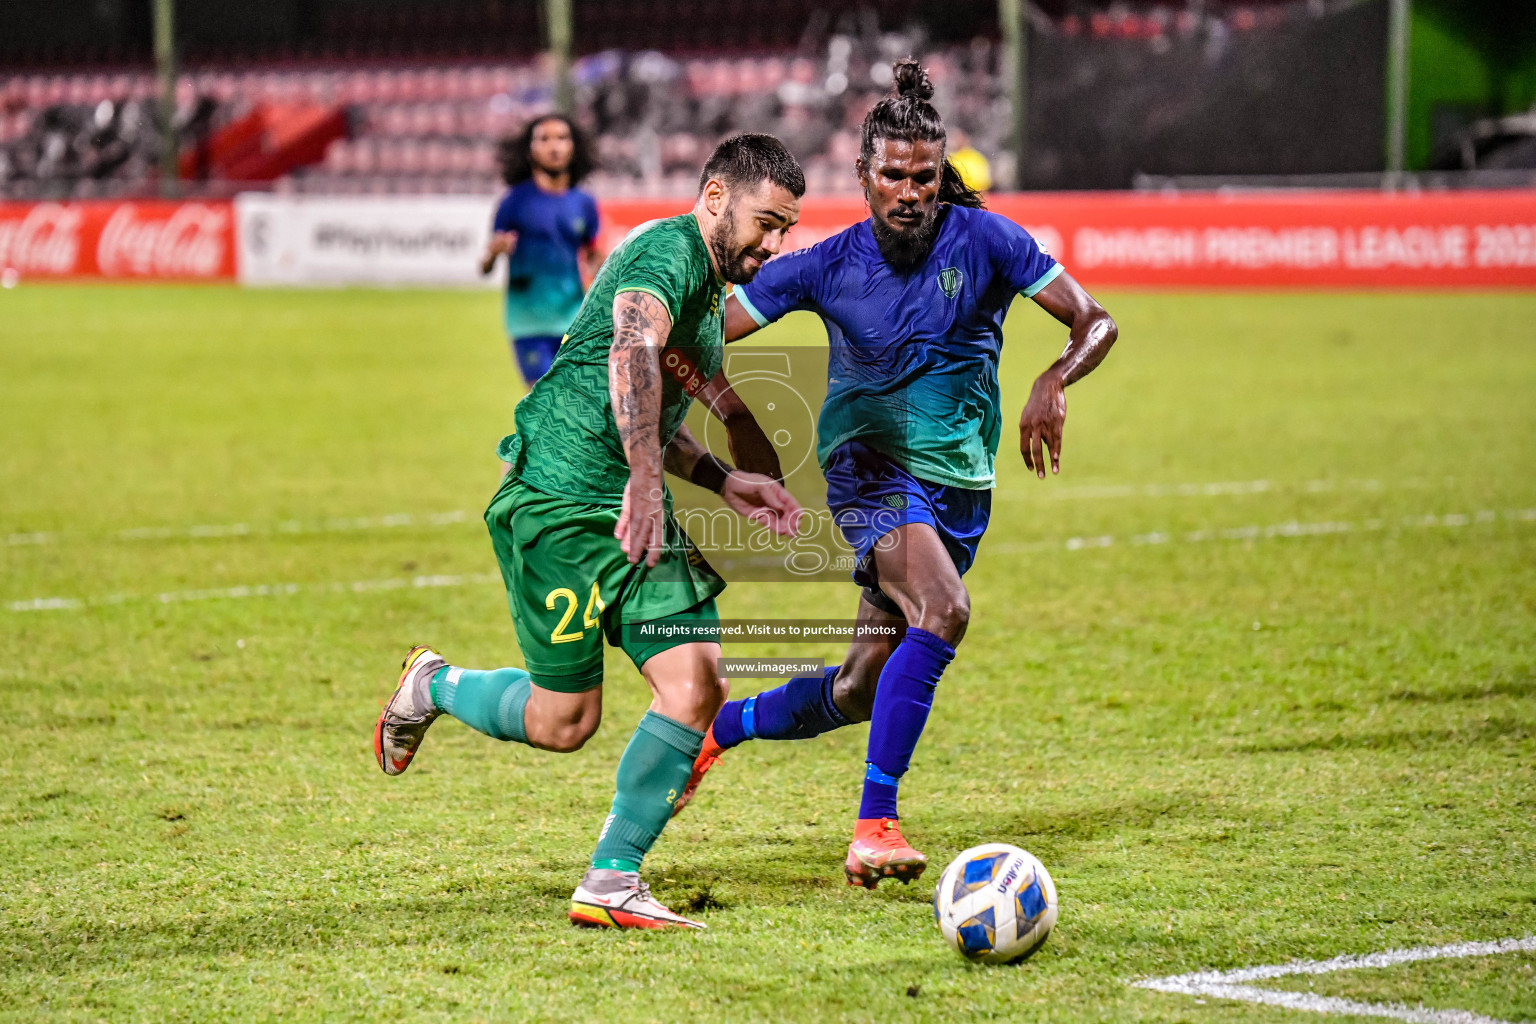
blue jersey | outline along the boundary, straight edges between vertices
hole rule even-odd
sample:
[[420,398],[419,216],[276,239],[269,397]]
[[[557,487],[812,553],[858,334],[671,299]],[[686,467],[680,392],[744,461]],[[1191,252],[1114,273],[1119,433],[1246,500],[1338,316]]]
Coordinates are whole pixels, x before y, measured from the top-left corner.
[[591,195],[573,188],[563,193],[549,193],[529,179],[512,188],[501,200],[496,211],[493,230],[518,232],[517,246],[509,258],[505,313],[507,334],[513,338],[545,335],[558,337],[564,335],[580,308],[583,292],[577,253],[596,239],[599,213]]
[[1015,295],[1034,296],[1063,270],[1021,226],[985,210],[948,206],[930,255],[923,264],[907,272],[896,271],[881,255],[868,219],[812,247],[769,260],[751,284],[735,289],[742,307],[762,326],[798,308],[816,312],[825,323],[830,342],[828,392],[818,423],[818,459],[825,471],[832,451],[854,439],[888,456],[914,477],[948,486],[982,490],[993,486],[995,456],[1001,432],[1000,392],[997,374],[1004,317]]

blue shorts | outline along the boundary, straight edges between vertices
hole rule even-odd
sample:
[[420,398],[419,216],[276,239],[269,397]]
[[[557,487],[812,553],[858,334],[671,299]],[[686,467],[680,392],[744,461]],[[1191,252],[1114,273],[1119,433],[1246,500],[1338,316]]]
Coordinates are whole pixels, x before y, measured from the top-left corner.
[[871,603],[887,611],[896,611],[892,602],[881,592],[873,554],[879,541],[898,526],[908,523],[926,523],[937,532],[960,575],[964,576],[974,561],[976,550],[989,522],[991,491],[968,489],[934,483],[914,477],[889,457],[855,440],[839,446],[830,455],[824,471],[828,486],[828,505],[843,535],[857,556],[852,579],[869,591]]
[[512,339],[513,356],[525,381],[530,387],[548,371],[559,349],[562,339],[559,335],[519,337]]

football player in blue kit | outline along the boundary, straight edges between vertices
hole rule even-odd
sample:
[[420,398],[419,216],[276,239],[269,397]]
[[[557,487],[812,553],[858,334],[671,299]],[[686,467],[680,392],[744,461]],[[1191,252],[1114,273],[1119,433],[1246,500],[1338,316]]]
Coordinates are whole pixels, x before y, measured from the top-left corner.
[[[1058,471],[1067,386],[1095,369],[1118,337],[1113,319],[1021,226],[981,208],[980,196],[964,186],[945,160],[945,131],[926,72],[913,60],[895,64],[896,95],[877,102],[863,121],[858,169],[872,217],[814,246],[775,258],[747,285],[737,287],[726,306],[725,340],[737,339],[800,308],[818,313],[830,337],[828,393],[819,417],[817,455],[828,485],[828,506],[857,557],[853,580],[863,587],[857,619],[895,635],[891,642],[855,642],[844,664],[724,706],[711,726],[679,809],[723,752],[750,739],[803,739],[857,722],[871,721],[862,801],[844,869],[848,882],[872,888],[885,876],[909,881],[921,874],[927,859],[904,839],[898,823],[897,791],[929,714],[938,682],[966,631],[971,603],[963,581],[986,527],[1002,420],[997,372],[1004,318],[1016,294],[1031,298],[1071,330],[1065,351],[1035,382],[1020,419],[1020,449],[1027,466],[1041,478]],[[756,424],[730,435],[741,468],[778,475],[777,460]],[[728,425],[748,420],[724,380],[715,379],[716,412]]]
[[508,258],[504,326],[518,367],[530,388],[549,368],[566,332],[581,307],[586,281],[592,278],[602,260],[597,250],[598,212],[594,197],[576,187],[594,164],[581,131],[563,115],[551,114],[532,121],[519,135],[502,143],[503,176],[510,188],[496,208],[492,234],[480,264],[481,274],[489,274],[500,256]]

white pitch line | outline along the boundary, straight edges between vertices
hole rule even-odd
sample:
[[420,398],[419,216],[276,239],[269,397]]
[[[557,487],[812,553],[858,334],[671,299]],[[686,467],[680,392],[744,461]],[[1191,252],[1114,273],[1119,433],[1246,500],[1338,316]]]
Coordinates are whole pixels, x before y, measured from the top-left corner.
[[1536,951],[1536,935],[1520,938],[1389,950],[1376,953],[1345,955],[1322,961],[1301,960],[1279,965],[1265,965],[1225,971],[1204,971],[1133,982],[1138,988],[1199,997],[1231,999],[1311,1012],[1390,1018],[1420,1024],[1503,1024],[1507,1022],[1462,1010],[1431,1008],[1394,1003],[1368,1003],[1311,993],[1262,988],[1244,983],[1287,976],[1324,974],[1344,970],[1388,967],[1425,960],[1497,955],[1510,953]]
[[111,536],[121,540],[209,539],[258,535],[290,535],[318,534],[422,526],[439,526],[466,522],[471,515],[462,509],[449,512],[420,516],[402,513],[370,517],[342,517],[316,521],[287,520],[272,524],[231,523],[227,524],[203,524],[186,527],[144,527],[119,531]]
[[[1453,476],[1440,482],[1420,479],[1385,482],[1373,479],[1319,480],[1292,482],[1261,480],[1196,483],[1157,483],[1138,485],[1096,485],[1053,487],[1047,492],[1023,488],[994,491],[999,499],[1013,499],[1047,494],[1052,500],[1090,500],[1135,497],[1220,497],[1293,492],[1324,493],[1339,491],[1360,491],[1377,493],[1390,488],[1421,489],[1455,485]],[[461,510],[427,515],[395,514],[367,517],[346,517],[312,521],[290,520],[267,524],[235,523],[137,527],[115,531],[105,536],[123,541],[195,539],[213,539],[250,536],[318,534],[416,526],[439,526],[478,520],[479,514]],[[13,532],[4,539],[8,546],[56,544],[70,535],[62,532]]]
[[[1136,546],[1165,544],[1174,540],[1195,543],[1217,540],[1247,540],[1320,536],[1385,530],[1389,524],[1383,518],[1358,521],[1329,521],[1306,523],[1291,521],[1276,524],[1204,529],[1176,535],[1165,532],[1154,532],[1133,535],[1128,541]],[[1500,516],[1492,509],[1469,514],[1458,513],[1402,517],[1397,524],[1404,528],[1454,528],[1495,522]],[[1071,537],[1063,543],[1067,551],[1112,547],[1118,542],[1114,535]],[[1514,522],[1536,521],[1536,508],[1508,510],[1503,514],[1506,520]],[[999,545],[991,550],[1007,553],[1038,547],[1036,543],[1025,545]]]
[[[175,526],[141,527],[119,530],[105,536],[122,541],[209,539],[254,536],[287,536],[322,534],[408,527],[442,526],[479,520],[479,516],[463,509],[427,515],[397,514],[368,517],[343,517],[312,521],[290,520],[267,524],[234,523]],[[56,532],[12,533],[5,538],[8,546],[25,546],[57,543],[68,535]]]
[[[501,580],[498,574],[477,574],[464,576],[430,576],[322,584],[271,584],[166,592],[146,598],[132,595],[116,595],[104,598],[84,599],[57,596],[10,601],[6,607],[13,612],[67,610],[147,599],[165,603],[266,596],[279,596],[303,592],[362,592],[409,587],[448,586]],[[1190,543],[1218,540],[1306,537],[1385,530],[1385,520],[1368,520],[1361,523],[1337,522],[1305,523],[1291,522],[1261,526],[1200,530],[1184,534],[1180,539]],[[1494,522],[1498,517],[1494,512],[1485,510],[1472,515],[1460,514],[1409,516],[1399,521],[1404,528],[1455,527]],[[1117,541],[1113,535],[1068,538],[1064,546],[1067,551],[1112,547]],[[1039,541],[998,545],[988,550],[1006,554],[1054,547],[1059,542]],[[1137,545],[1162,544],[1176,538],[1164,532],[1133,535],[1130,542]],[[1536,508],[1506,511],[1505,519],[1520,522],[1536,521]]]
[[1063,486],[1037,490],[1029,487],[1000,489],[995,493],[999,498],[1010,499],[1045,497],[1052,500],[1090,500],[1132,498],[1199,497],[1222,497],[1293,492],[1316,494],[1343,491],[1378,493],[1389,488],[1418,489],[1455,486],[1455,477],[1447,477],[1437,481],[1418,478],[1389,482],[1373,479],[1321,479],[1295,482],[1275,481],[1266,479],[1201,483],[1166,483]]
[[9,610],[14,611],[67,610],[83,607],[85,603],[78,599],[59,597],[39,598],[22,601],[13,601],[9,603]]
[[499,572],[451,575],[420,575],[408,578],[391,578],[348,582],[267,584],[161,592],[149,595],[122,594],[93,599],[54,597],[9,602],[8,609],[14,612],[69,610],[144,601],[166,604],[265,597],[288,596],[301,593],[365,593],[394,589],[451,587],[502,582]]
[[1249,1002],[1308,1012],[1394,1019],[1419,1024],[1513,1024],[1505,1020],[1487,1017],[1470,1011],[1452,1009],[1442,1010],[1396,1003],[1371,1003],[1307,993],[1268,989],[1251,986],[1226,986],[1212,985],[1190,994]]

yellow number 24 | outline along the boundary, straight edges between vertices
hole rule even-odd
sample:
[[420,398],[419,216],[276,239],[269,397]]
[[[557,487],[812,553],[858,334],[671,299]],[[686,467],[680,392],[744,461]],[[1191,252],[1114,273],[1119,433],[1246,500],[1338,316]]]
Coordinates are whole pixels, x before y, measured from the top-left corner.
[[557,588],[548,594],[546,600],[546,608],[551,611],[555,609],[557,601],[564,600],[566,604],[564,614],[551,634],[550,641],[555,644],[577,641],[584,637],[585,629],[598,627],[602,624],[598,616],[607,607],[600,596],[600,590],[598,582],[592,582],[590,595],[583,614],[583,631],[573,633],[565,631],[574,616],[579,598],[574,591],[568,588]]

